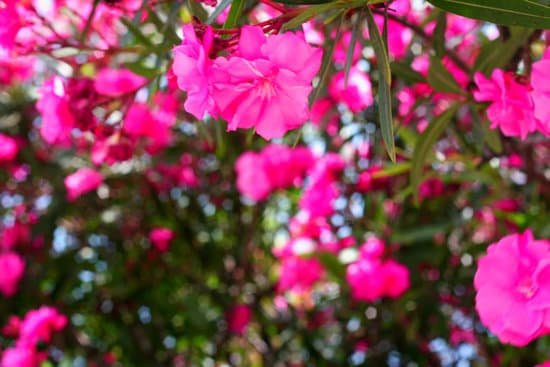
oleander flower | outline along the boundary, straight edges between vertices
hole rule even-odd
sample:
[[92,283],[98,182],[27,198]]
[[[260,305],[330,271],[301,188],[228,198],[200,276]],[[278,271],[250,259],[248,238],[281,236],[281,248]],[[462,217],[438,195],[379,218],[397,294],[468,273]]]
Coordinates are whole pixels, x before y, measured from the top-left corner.
[[476,300],[476,308],[483,324],[504,343],[508,343],[517,346],[524,346],[536,338],[550,331],[550,241],[534,240],[531,231],[525,233],[506,236],[496,243],[489,246],[487,254],[479,259],[477,271],[475,275],[474,284],[477,291]]

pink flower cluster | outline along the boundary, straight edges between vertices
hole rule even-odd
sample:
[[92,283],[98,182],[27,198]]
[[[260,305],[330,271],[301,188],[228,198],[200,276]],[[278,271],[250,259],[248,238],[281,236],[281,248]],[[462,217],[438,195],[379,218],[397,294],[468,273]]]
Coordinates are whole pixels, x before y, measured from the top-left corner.
[[293,149],[282,145],[271,144],[267,146],[259,153],[251,152],[245,152],[238,159],[235,166],[237,174],[237,188],[241,194],[257,202],[267,199],[271,193],[277,190],[288,188],[301,183],[305,174],[313,164],[314,160],[312,153],[308,148],[298,147]]
[[200,40],[191,24],[183,27],[184,38],[182,44],[174,49],[174,60],[173,71],[177,78],[179,87],[187,93],[187,99],[184,106],[185,110],[200,119],[204,119],[206,113],[215,117],[220,117],[228,121],[228,132],[241,128],[254,128],[257,133],[266,139],[281,137],[288,131],[300,127],[309,117],[308,96],[312,89],[312,80],[318,71],[321,63],[322,51],[308,44],[300,34],[288,33],[266,36],[260,26],[242,26],[237,44],[231,49],[229,57],[219,56],[212,60],[211,55],[215,51],[216,39],[211,28],[206,28]]
[[103,176],[98,172],[93,169],[87,168],[81,168],[74,173],[66,177],[64,181],[65,187],[67,191],[67,199],[70,201],[74,201],[79,197],[98,188],[103,181]]
[[385,245],[383,241],[375,237],[371,237],[361,246],[358,260],[347,267],[346,279],[351,288],[352,296],[355,300],[370,302],[374,302],[384,297],[397,298],[403,294],[410,286],[410,279],[409,270],[403,265],[391,259],[387,260],[381,259],[384,253]]
[[504,343],[508,343],[517,346],[524,346],[539,337],[550,333],[550,241],[534,239],[532,234],[529,230],[524,233],[510,235],[489,246],[487,253],[479,259],[477,271],[475,275],[474,284],[477,291],[476,298],[476,308],[483,324]]
[[54,333],[63,330],[67,323],[67,318],[52,307],[43,306],[38,309],[29,311],[22,320],[14,316],[10,318],[9,323],[3,330],[4,334],[9,334],[8,336],[17,338],[14,346],[3,351],[0,365],[3,367],[38,367],[47,357],[47,353],[39,350],[39,343],[50,343]]
[[533,71],[530,85],[518,81],[515,74],[497,69],[493,71],[491,79],[487,79],[482,73],[476,73],[475,80],[479,90],[474,93],[474,97],[477,101],[490,102],[486,115],[491,122],[491,128],[498,128],[507,136],[526,138],[528,134],[537,131],[550,137],[550,59],[543,59],[533,64]]

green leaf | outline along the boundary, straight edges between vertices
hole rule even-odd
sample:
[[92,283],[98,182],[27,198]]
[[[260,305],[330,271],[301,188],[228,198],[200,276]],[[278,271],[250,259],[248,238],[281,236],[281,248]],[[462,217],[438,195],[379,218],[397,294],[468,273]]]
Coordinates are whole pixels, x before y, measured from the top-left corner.
[[419,138],[414,151],[411,164],[410,179],[413,194],[416,203],[418,203],[418,189],[422,179],[422,175],[426,159],[430,153],[435,143],[445,130],[454,115],[455,115],[459,108],[459,104],[454,104],[453,106],[433,120],[428,126],[428,127]]
[[223,0],[216,8],[208,18],[206,22],[208,24],[212,24],[221,13],[231,4],[231,0]]
[[309,7],[293,18],[288,22],[283,25],[282,31],[285,31],[296,28],[318,15],[327,11],[341,7],[341,5],[337,3],[329,3],[325,4],[320,4]]
[[393,124],[391,96],[391,70],[387,50],[372,13],[370,9],[366,6],[366,14],[370,38],[378,63],[380,75],[378,89],[378,109],[382,135],[385,145],[386,150],[391,160],[395,162],[396,158],[394,137],[393,132]]
[[418,83],[425,82],[425,78],[419,73],[413,69],[408,65],[404,63],[398,62],[392,62],[390,65],[392,72],[401,79],[409,84],[414,84]]
[[494,153],[498,154],[502,153],[503,150],[502,143],[498,130],[492,129],[490,128],[488,123],[483,123],[482,125],[485,135],[485,140],[490,148]]
[[135,62],[127,63],[126,62],[125,67],[137,74],[151,79],[157,77],[159,74],[159,70],[145,67],[141,62],[142,61],[137,61]]
[[433,5],[447,11],[467,17],[492,22],[498,24],[512,26],[522,26],[532,28],[550,29],[550,0],[428,0]]
[[464,95],[465,91],[460,87],[455,79],[452,75],[446,68],[438,57],[432,56],[430,60],[430,66],[428,74],[428,81],[431,86],[437,91],[445,93],[451,93]]
[[232,28],[236,26],[244,8],[245,0],[233,0],[231,6],[228,16],[224,25],[223,28],[227,29],[228,28]]
[[495,68],[503,67],[509,63],[517,52],[517,50],[525,44],[533,32],[533,30],[531,29],[519,27],[510,27],[510,36],[505,42],[500,38],[484,45],[481,50],[474,64],[474,69],[488,76]]
[[433,48],[437,56],[442,57],[444,56],[446,51],[445,42],[445,33],[447,25],[447,20],[446,13],[442,12],[438,15],[436,27],[434,32],[433,41]]
[[332,2],[332,0],[275,0],[275,2],[276,2],[289,5],[308,5],[323,4]]
[[349,73],[353,59],[354,52],[358,37],[361,30],[364,16],[364,11],[359,11],[356,16],[353,26],[352,34],[349,46],[347,51],[345,64],[344,71],[344,80],[345,88],[347,88],[348,83]]

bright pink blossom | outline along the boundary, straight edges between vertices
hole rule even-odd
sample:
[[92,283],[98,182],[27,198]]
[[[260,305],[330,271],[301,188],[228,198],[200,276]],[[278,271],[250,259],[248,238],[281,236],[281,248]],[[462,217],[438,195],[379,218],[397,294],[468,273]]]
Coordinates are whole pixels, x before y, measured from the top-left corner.
[[532,96],[535,108],[535,116],[538,120],[539,125],[538,126],[540,131],[545,135],[550,136],[550,59],[544,59],[533,64],[531,82],[533,87]]
[[169,250],[171,243],[175,236],[174,232],[170,228],[158,227],[151,230],[149,234],[149,239],[155,249],[156,249],[160,252],[165,252]]
[[106,68],[99,71],[95,78],[94,86],[96,91],[100,94],[111,97],[119,97],[136,91],[147,83],[147,78],[138,75],[127,69],[110,69]]
[[19,150],[17,142],[14,138],[0,133],[0,163],[12,161],[16,156]]
[[199,119],[204,118],[206,113],[215,114],[214,105],[210,92],[209,80],[212,61],[209,56],[213,44],[214,36],[211,28],[207,27],[202,39],[198,38],[191,24],[187,24],[183,26],[184,39],[181,45],[174,48],[174,63],[172,69],[177,78],[178,86],[187,93],[187,98],[184,107],[186,111],[192,114]]
[[65,83],[61,77],[56,76],[47,80],[42,87],[40,91],[40,97],[37,103],[37,108],[42,116],[42,121],[40,129],[40,133],[42,137],[47,143],[67,146],[71,141],[71,134],[72,130],[75,126],[75,118],[71,112]]
[[393,260],[389,260],[382,264],[382,273],[384,293],[387,297],[394,298],[398,298],[406,291],[410,288],[409,270],[403,265]]
[[10,51],[15,44],[16,37],[22,25],[22,23],[16,8],[17,0],[3,0],[0,7],[0,53]]
[[525,139],[529,133],[533,132],[537,126],[534,114],[534,106],[533,101],[529,93],[529,87],[516,81],[515,76],[511,73],[506,73],[499,69],[494,69],[491,79],[487,79],[482,73],[475,73],[475,81],[479,90],[474,92],[474,97],[477,101],[492,102],[487,110],[487,115],[491,123],[491,128],[499,128],[505,136],[517,136]]
[[550,241],[534,240],[531,231],[523,233],[506,236],[496,243],[489,246],[486,255],[480,258],[474,282],[477,291],[476,300],[476,308],[483,324],[504,343],[508,343],[517,346],[524,346],[536,338],[550,331]]
[[36,347],[38,342],[49,343],[51,340],[54,332],[60,331],[67,325],[67,317],[61,314],[54,308],[46,306],[43,306],[38,309],[29,311],[25,316],[21,324],[20,334],[17,343],[17,347]]
[[241,31],[237,55],[228,58],[220,57],[215,60],[213,71],[212,94],[221,117],[228,121],[228,130],[232,131],[241,128],[255,128],[257,133],[266,139],[281,137],[289,130],[299,127],[309,118],[308,96],[312,89],[312,80],[320,66],[322,53],[320,49],[308,45],[302,36],[288,32],[266,38],[260,26],[244,26]]
[[282,260],[279,273],[279,280],[277,286],[278,291],[283,292],[288,291],[292,291],[300,293],[310,291],[314,284],[320,280],[325,275],[325,271],[322,265],[318,259],[314,258],[307,259],[294,256],[284,257]]
[[0,254],[0,293],[7,297],[14,295],[16,293],[18,284],[23,275],[25,267],[25,264],[22,258],[17,254],[13,252],[9,252]]
[[35,367],[39,366],[43,358],[41,358],[34,348],[22,347],[7,348],[2,354],[1,362],[0,365],[3,367]]
[[249,306],[242,304],[240,304],[233,307],[226,312],[226,319],[229,331],[235,334],[240,335],[244,334],[251,320],[252,316],[252,312]]
[[329,94],[334,100],[347,106],[349,110],[355,113],[359,112],[369,106],[373,104],[373,99],[371,83],[368,74],[355,67],[352,67],[349,73],[347,87],[345,83],[345,73],[342,71],[335,74],[332,79],[329,85]]
[[87,193],[96,189],[100,186],[103,181],[103,176],[98,172],[93,169],[87,168],[82,168],[74,173],[66,177],[64,181],[67,192],[67,197],[69,201],[73,201],[79,197]]

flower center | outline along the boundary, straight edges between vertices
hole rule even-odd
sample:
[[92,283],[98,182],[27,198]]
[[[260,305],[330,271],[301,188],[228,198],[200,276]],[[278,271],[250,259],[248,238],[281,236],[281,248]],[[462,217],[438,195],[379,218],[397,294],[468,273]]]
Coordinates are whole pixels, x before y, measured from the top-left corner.
[[518,283],[517,288],[516,288],[518,292],[527,298],[532,298],[536,292],[537,288],[533,281],[530,277],[525,277]]
[[271,99],[276,93],[275,87],[273,83],[273,78],[269,77],[264,77],[259,81],[258,86],[258,93],[260,98],[265,99]]

